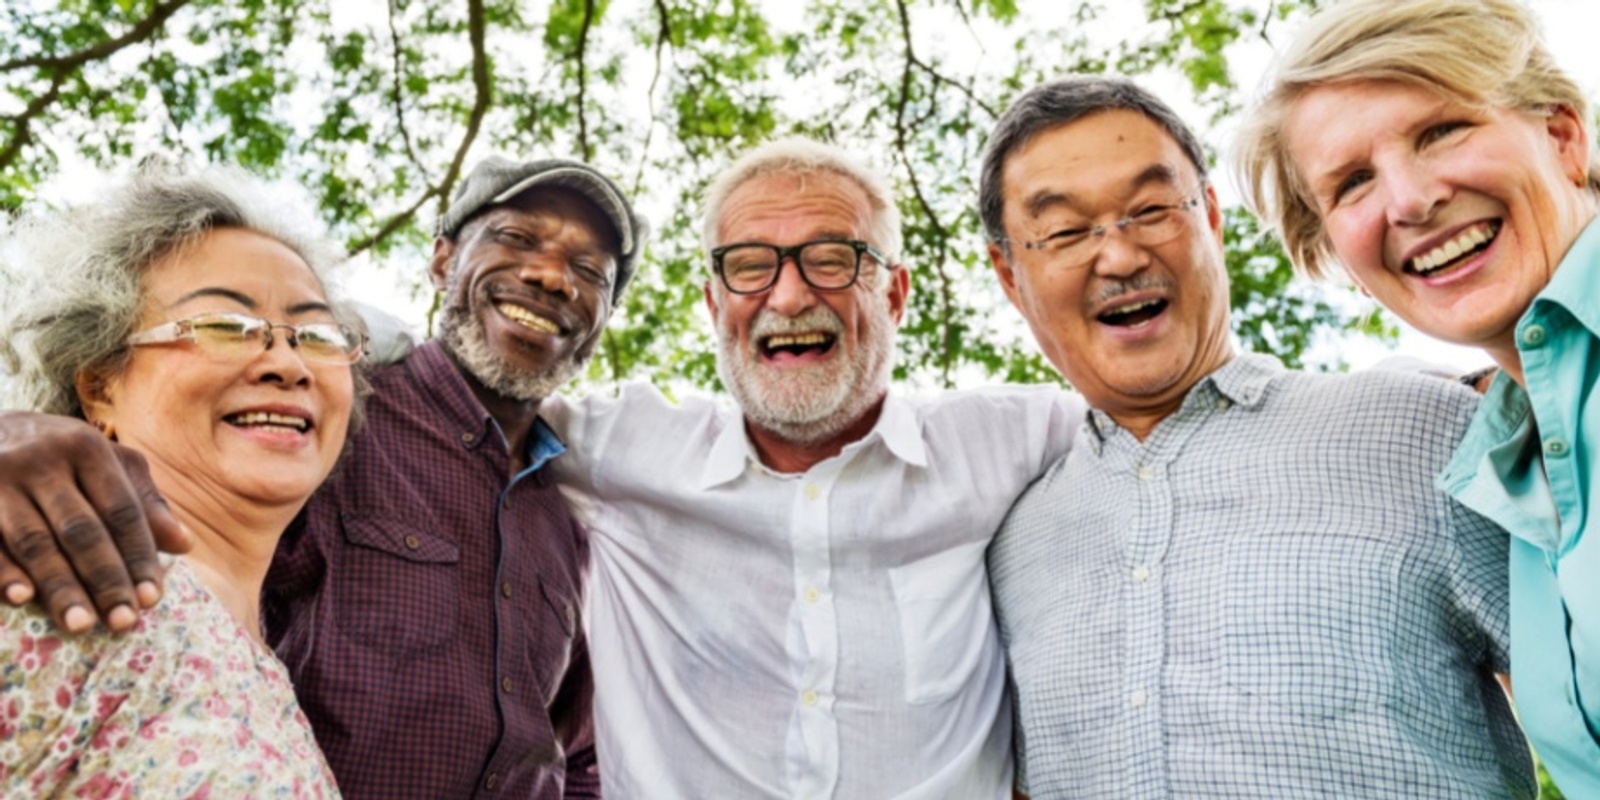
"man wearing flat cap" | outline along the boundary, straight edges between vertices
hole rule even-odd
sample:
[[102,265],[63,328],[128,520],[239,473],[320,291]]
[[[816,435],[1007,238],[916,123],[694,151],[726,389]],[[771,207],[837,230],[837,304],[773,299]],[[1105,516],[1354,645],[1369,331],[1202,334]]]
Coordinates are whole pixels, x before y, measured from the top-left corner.
[[599,797],[593,754],[592,679],[581,615],[589,544],[543,469],[565,446],[538,417],[541,401],[573,376],[588,359],[636,264],[646,228],[613,182],[583,164],[555,160],[518,163],[492,156],[472,169],[439,222],[429,274],[443,297],[437,340],[423,344],[404,361],[375,371],[365,427],[352,439],[349,458],[283,539],[263,599],[268,638],[289,668],[299,697],[346,797]]

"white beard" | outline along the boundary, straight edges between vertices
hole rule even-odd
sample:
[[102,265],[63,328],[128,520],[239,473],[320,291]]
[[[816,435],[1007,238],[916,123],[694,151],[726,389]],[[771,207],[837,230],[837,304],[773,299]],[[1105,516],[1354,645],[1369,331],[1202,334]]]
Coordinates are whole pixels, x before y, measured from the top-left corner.
[[[886,296],[870,291],[867,301],[868,322],[857,342],[845,340],[842,320],[829,308],[820,304],[793,319],[762,309],[751,322],[748,347],[741,350],[727,314],[721,315],[718,327],[718,374],[751,423],[797,445],[816,445],[833,438],[867,414],[886,392],[893,361],[893,325]],[[770,335],[821,330],[835,335],[835,348],[846,348],[838,359],[796,370],[773,370],[761,361],[757,342]]]
[[[485,387],[508,398],[525,401],[540,400],[552,394],[579,374],[585,360],[570,352],[542,370],[532,372],[520,370],[505,361],[490,346],[481,320],[473,311],[452,265],[449,289],[442,304],[440,319],[440,339],[445,348]],[[491,300],[484,292],[478,299],[486,307],[491,307]]]

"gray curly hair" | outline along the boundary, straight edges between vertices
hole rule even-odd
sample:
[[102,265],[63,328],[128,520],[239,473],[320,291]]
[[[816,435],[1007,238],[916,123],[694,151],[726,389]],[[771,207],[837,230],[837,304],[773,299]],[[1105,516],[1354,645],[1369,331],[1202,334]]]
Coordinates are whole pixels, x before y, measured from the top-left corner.
[[[289,198],[252,175],[236,168],[212,167],[187,172],[163,163],[148,166],[100,201],[49,216],[15,222],[0,253],[0,365],[15,376],[13,405],[51,413],[85,417],[74,383],[82,370],[110,376],[125,367],[129,351],[126,341],[141,311],[143,274],[157,261],[217,228],[249,229],[281,242],[302,258],[327,292],[329,269],[342,258],[339,249],[325,238],[324,228],[303,198]],[[329,300],[341,322],[359,328],[360,318],[330,296]],[[354,371],[358,399],[366,393],[360,369]],[[352,431],[360,420],[360,402],[352,410]]]

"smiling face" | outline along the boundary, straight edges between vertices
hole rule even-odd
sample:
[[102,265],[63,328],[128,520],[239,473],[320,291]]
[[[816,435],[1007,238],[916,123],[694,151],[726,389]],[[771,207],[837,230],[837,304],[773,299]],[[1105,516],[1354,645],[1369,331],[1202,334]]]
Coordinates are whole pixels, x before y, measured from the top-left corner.
[[1416,86],[1389,82],[1353,82],[1316,87],[1295,102],[1286,131],[1288,149],[1333,249],[1353,279],[1385,306],[1420,330],[1448,341],[1485,348],[1504,366],[1515,362],[1514,327],[1524,310],[1548,282],[1563,255],[1595,213],[1594,201],[1582,188],[1587,170],[1588,141],[1582,125],[1568,108],[1558,107],[1544,113],[1466,107]]
[[[1068,381],[1093,404],[1139,435],[1179,405],[1190,387],[1230,358],[1227,279],[1222,253],[1220,215],[1214,194],[1171,135],[1141,113],[1119,109],[1105,111],[1042,131],[1006,157],[1001,180],[1004,229],[1011,244],[1009,257],[998,244],[990,244],[990,256],[1007,295],[1027,320],[1044,353]],[[1132,230],[1118,229],[1117,221],[1202,196],[1204,202],[1174,211],[1175,236],[1161,244],[1139,245]],[[1097,252],[1082,266],[1064,266],[1061,253],[1024,247],[1064,232],[1107,226]]]
[[456,359],[484,388],[515,400],[541,400],[576,375],[595,347],[611,310],[611,289],[616,275],[618,238],[607,218],[581,195],[565,189],[539,187],[491,208],[466,224],[455,239],[438,238],[431,271],[436,288],[445,293],[440,320],[441,339]]
[[[344,446],[352,399],[351,365],[303,360],[279,329],[271,347],[239,357],[217,356],[188,341],[131,348],[125,368],[102,380],[80,375],[80,392],[88,418],[110,424],[120,442],[145,454],[158,488],[178,506],[192,508],[212,501],[253,503],[265,507],[298,506],[322,483]],[[244,313],[279,323],[335,322],[322,287],[305,262],[284,244],[251,230],[216,229],[158,261],[144,275],[142,308],[135,331],[212,312]]]
[[[865,418],[886,392],[893,352],[893,333],[903,314],[908,282],[905,269],[890,269],[870,256],[863,256],[860,278],[853,286],[840,290],[816,290],[805,283],[792,259],[782,262],[776,284],[764,293],[743,296],[729,293],[719,284],[707,283],[706,300],[718,332],[719,374],[752,423],[789,441],[809,445],[828,440]],[[853,181],[830,172],[805,175],[767,174],[748,180],[729,193],[716,229],[717,244],[741,242],[789,246],[820,239],[869,240],[872,208],[867,193]]]

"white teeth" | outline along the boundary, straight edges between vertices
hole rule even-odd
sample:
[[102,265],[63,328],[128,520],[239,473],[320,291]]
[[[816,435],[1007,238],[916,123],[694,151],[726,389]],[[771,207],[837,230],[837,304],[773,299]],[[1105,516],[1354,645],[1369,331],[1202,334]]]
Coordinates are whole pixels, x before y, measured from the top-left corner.
[[781,335],[770,337],[767,341],[767,348],[773,348],[791,346],[820,346],[826,343],[827,337],[820,333],[809,333],[796,335]]
[[229,417],[233,424],[244,426],[261,426],[284,427],[302,432],[306,430],[309,424],[306,419],[267,412],[247,412]]
[[1484,223],[1473,226],[1452,239],[1413,259],[1411,263],[1412,270],[1418,273],[1427,274],[1456,259],[1493,238],[1499,229],[1496,223]]
[[560,332],[557,325],[549,320],[538,316],[519,306],[507,303],[500,303],[495,306],[498,311],[507,317],[527,328],[545,333],[556,334]]
[[1104,313],[1113,315],[1122,314],[1131,314],[1136,312],[1156,305],[1160,300],[1147,300],[1136,303],[1111,309]]

